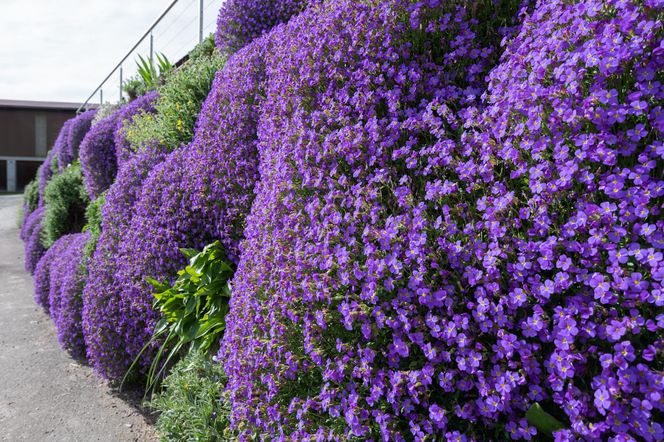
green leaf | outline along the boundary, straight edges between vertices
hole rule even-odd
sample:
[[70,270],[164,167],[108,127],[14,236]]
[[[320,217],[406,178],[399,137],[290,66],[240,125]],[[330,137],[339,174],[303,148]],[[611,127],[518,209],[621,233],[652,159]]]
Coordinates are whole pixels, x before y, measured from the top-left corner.
[[526,413],[526,418],[529,424],[533,425],[535,427],[542,433],[549,436],[554,432],[566,428],[563,424],[554,417],[542,409],[539,403],[534,403],[528,410]]
[[162,292],[167,290],[170,288],[168,285],[164,284],[157,280],[150,277],[145,277],[144,280],[149,284],[158,292]]
[[[200,349],[206,352],[211,351],[217,346],[226,327],[225,317],[229,309],[228,301],[231,295],[230,281],[234,272],[233,267],[224,260],[226,256],[220,243],[216,242],[205,247],[201,252],[191,249],[182,249],[182,254],[189,258],[189,265],[178,272],[176,281],[170,285],[149,277],[144,279],[155,289],[153,306],[163,314],[155,327],[151,343],[162,341],[147,374],[147,382],[146,391],[153,391],[159,383],[162,376],[173,362],[181,357],[181,353],[186,346],[189,350]],[[132,365],[132,370],[138,361],[138,357]]]
[[180,251],[188,260],[192,258],[198,254],[199,252],[195,249],[185,248],[181,248]]

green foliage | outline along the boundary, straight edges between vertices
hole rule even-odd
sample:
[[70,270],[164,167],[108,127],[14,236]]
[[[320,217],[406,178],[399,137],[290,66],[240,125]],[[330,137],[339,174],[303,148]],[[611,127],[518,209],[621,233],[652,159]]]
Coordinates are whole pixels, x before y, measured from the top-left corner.
[[160,413],[156,426],[161,435],[163,441],[226,441],[235,440],[229,427],[229,416],[230,408],[227,402],[221,397],[226,378],[220,364],[213,362],[203,352],[193,351],[175,365],[171,373],[165,378],[162,391],[149,403],[150,407]]
[[526,418],[529,424],[537,428],[540,433],[548,436],[552,436],[552,433],[565,428],[562,423],[550,414],[543,410],[539,403],[534,403],[528,410],[526,413]]
[[214,55],[216,48],[214,38],[214,34],[210,34],[188,54],[188,60],[194,60],[202,57],[206,57],[208,58]]
[[126,80],[123,85],[123,89],[128,95],[130,101],[147,92],[155,89],[163,83],[165,78],[173,68],[173,66],[166,56],[161,53],[155,54],[157,60],[156,64],[152,58],[144,57],[139,54],[136,62],[137,66],[137,75]]
[[224,66],[225,59],[220,56],[216,50],[209,51],[207,40],[191,52],[197,54],[166,76],[164,84],[157,88],[160,95],[155,106],[156,110],[155,115],[147,114],[136,116],[131,123],[125,125],[126,137],[134,150],[138,150],[145,144],[156,141],[173,151],[182,144],[190,142],[193,137],[194,127],[203,102],[208,94],[216,72]]
[[59,165],[58,156],[56,155],[55,154],[53,158],[51,161],[50,167],[53,174],[54,175],[59,173]]
[[84,262],[87,262],[87,260],[93,253],[102,230],[102,224],[101,209],[105,202],[106,193],[104,192],[89,204],[85,213],[86,224],[82,230],[90,232],[90,239],[86,244],[84,249],[83,256],[85,257]]
[[45,248],[49,248],[57,239],[66,234],[80,232],[85,224],[85,212],[89,199],[83,183],[83,178],[80,163],[77,161],[69,166],[60,174],[55,175],[47,185],[44,194],[44,204],[46,209],[42,226],[42,233],[41,242]]
[[139,62],[137,60],[138,74],[149,91],[150,90],[155,89],[159,84],[160,79],[169,72],[173,67],[170,62],[164,54],[156,53],[157,63],[154,63],[153,59],[142,57],[144,56],[139,55]]
[[35,178],[26,185],[24,191],[24,201],[26,205],[30,212],[34,211],[37,207],[39,202],[39,182],[37,178]]
[[[190,260],[189,265],[178,272],[178,276],[173,285],[162,283],[151,278],[145,278],[155,289],[154,308],[162,313],[162,317],[155,327],[152,340],[147,344],[132,365],[125,378],[129,375],[143,352],[156,341],[162,343],[148,373],[146,390],[151,391],[158,383],[164,372],[182,353],[187,346],[190,350],[199,350],[205,353],[217,350],[218,343],[226,327],[225,317],[228,311],[228,301],[231,295],[230,281],[234,272],[233,267],[226,263],[224,251],[221,242],[217,241],[204,248],[201,252],[191,249],[182,249],[182,253]],[[162,360],[166,352],[166,360]]]
[[23,206],[22,206],[18,208],[16,216],[16,225],[17,229],[21,229],[25,220],[25,211]]
[[147,88],[139,76],[134,76],[124,81],[123,86],[123,91],[128,94],[129,102],[144,94],[148,92]]

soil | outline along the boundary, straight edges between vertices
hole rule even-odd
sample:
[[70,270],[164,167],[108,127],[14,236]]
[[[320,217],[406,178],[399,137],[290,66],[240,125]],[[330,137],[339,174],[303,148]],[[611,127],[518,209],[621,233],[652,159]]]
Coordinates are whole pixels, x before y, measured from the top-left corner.
[[33,279],[23,268],[23,245],[18,237],[17,218],[22,202],[21,195],[1,195],[0,201],[0,441],[48,441],[107,441],[111,442],[132,441],[158,441],[150,421],[136,405],[139,401],[132,394],[122,396],[94,374],[91,368],[74,360],[60,349],[52,321],[33,300]]

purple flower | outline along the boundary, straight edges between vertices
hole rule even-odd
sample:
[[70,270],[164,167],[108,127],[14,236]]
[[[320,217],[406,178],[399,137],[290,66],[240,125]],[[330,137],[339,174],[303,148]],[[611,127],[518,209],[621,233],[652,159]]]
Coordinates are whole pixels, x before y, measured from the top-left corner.
[[79,150],[80,145],[84,137],[91,127],[92,121],[96,114],[96,110],[94,109],[80,114],[68,121],[68,130],[66,134],[66,138],[61,146],[56,144],[54,150],[58,148],[57,155],[59,170],[61,172],[70,164],[78,158]]
[[221,51],[232,53],[237,51],[265,32],[282,22],[286,22],[289,18],[302,10],[308,4],[307,0],[229,0],[224,2],[218,16],[215,40],[217,46]]
[[429,416],[438,429],[444,430],[446,428],[447,420],[444,410],[436,404],[434,404],[429,407]]
[[[58,253],[51,262],[49,273],[49,296],[50,314],[55,324],[59,342],[64,349],[71,353],[73,357],[79,358],[85,356],[85,347],[81,322],[82,303],[81,296],[85,279],[85,270],[83,266],[83,250],[86,243],[91,237],[88,232],[76,234],[66,235],[60,238],[51,248],[57,248]],[[58,243],[64,243],[64,246],[57,246]]]
[[107,189],[114,181],[117,169],[116,150],[114,140],[114,136],[118,121],[120,111],[117,111],[109,116],[95,123],[82,140],[80,148],[80,160],[83,173],[85,187],[91,199],[94,199]]
[[609,393],[605,388],[602,387],[594,391],[594,402],[595,406],[599,412],[603,415],[605,415],[607,410],[609,410],[612,404],[611,401],[611,397]]

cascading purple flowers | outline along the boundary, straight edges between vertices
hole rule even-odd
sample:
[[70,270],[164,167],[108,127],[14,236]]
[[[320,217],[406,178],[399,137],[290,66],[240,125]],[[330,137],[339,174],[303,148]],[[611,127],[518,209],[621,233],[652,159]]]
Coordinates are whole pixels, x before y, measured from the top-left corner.
[[[484,133],[473,136],[479,146],[496,141],[492,151],[506,174],[501,176],[494,170],[493,194],[477,201],[477,208],[498,232],[514,222],[524,235],[499,237],[489,249],[512,254],[506,258],[494,254],[514,280],[506,287],[507,299],[491,308],[503,308],[519,341],[514,342],[516,352],[532,351],[530,358],[537,360],[539,371],[526,370],[527,389],[540,400],[551,400],[566,416],[571,428],[557,434],[558,440],[599,439],[630,440],[635,437],[650,441],[664,439],[661,423],[664,409],[661,359],[656,362],[664,347],[661,318],[663,267],[664,223],[661,214],[664,193],[661,102],[664,90],[654,76],[664,68],[663,25],[652,4],[628,1],[571,3],[542,1],[523,25],[520,34],[509,44],[502,63],[491,73],[487,108],[480,119]],[[500,280],[495,273],[486,272],[484,286]],[[509,210],[518,213],[518,221],[510,220]],[[526,303],[514,299],[526,296]]]
[[60,305],[50,306],[51,268],[54,262],[58,262],[62,254],[68,246],[72,235],[65,235],[57,240],[45,253],[38,263],[34,272],[35,290],[35,302],[42,307],[47,313],[57,315],[57,311]]
[[286,22],[291,17],[303,10],[310,1],[304,0],[229,0],[224,2],[218,16],[215,43],[222,52],[232,53],[237,51],[265,32],[277,25]]
[[78,158],[79,147],[85,135],[90,129],[92,121],[96,113],[95,108],[82,113],[67,121],[68,128],[62,143],[56,143],[57,154],[59,171],[61,172],[70,164]]
[[111,186],[114,180],[117,170],[116,148],[114,140],[115,131],[118,124],[119,111],[117,111],[94,124],[85,136],[81,143],[79,155],[84,178],[84,183],[89,196],[94,199]]
[[86,242],[91,238],[88,232],[66,235],[60,238],[52,247],[58,247],[59,254],[50,261],[49,278],[49,298],[50,314],[56,327],[58,339],[62,347],[70,353],[75,358],[85,357],[85,347],[81,322],[82,302],[82,292],[86,274],[83,261],[83,252]]
[[[151,336],[157,315],[146,276],[169,281],[185,262],[180,247],[200,248],[219,238],[237,269],[227,328],[218,357],[227,373],[233,423],[241,440],[530,440],[543,437],[525,415],[536,404],[562,422],[553,440],[664,440],[664,294],[664,155],[662,2],[629,0],[462,2],[387,0],[272,1],[232,0],[225,3],[218,18],[217,46],[233,56],[218,74],[200,115],[193,141],[169,154],[154,145],[132,154],[123,133],[123,121],[152,110],[156,94],[148,94],[92,127],[81,144],[81,159],[91,197],[110,187],[102,211],[102,229],[80,300],[80,261],[87,234],[67,235],[56,242],[37,263],[43,249],[28,249],[39,242],[42,207],[27,216],[21,233],[26,242],[26,268],[35,267],[36,300],[54,317],[63,346],[79,356],[84,350],[98,374],[118,380]],[[40,171],[40,193],[51,176],[51,161],[66,156],[79,120],[69,120]],[[154,347],[142,356],[140,370],[149,366]]]
[[26,271],[32,274],[34,273],[38,262],[44,254],[45,250],[41,242],[41,223],[43,219],[45,211],[45,207],[38,207],[25,219],[21,233],[22,233],[22,238],[25,242],[24,265]]
[[145,94],[128,103],[118,110],[118,120],[114,135],[114,141],[116,149],[116,154],[118,170],[126,162],[133,153],[130,145],[125,136],[125,127],[133,121],[134,117],[146,113],[155,113],[155,105],[159,95],[157,91],[150,91]]
[[[261,39],[230,58],[224,69],[218,72],[210,93],[203,106],[192,143],[177,150],[151,172],[146,180],[129,229],[125,232],[117,262],[119,279],[122,289],[122,315],[116,319],[124,336],[124,344],[132,358],[136,357],[144,345],[151,337],[157,314],[152,308],[153,300],[152,289],[144,280],[145,276],[169,281],[186,262],[179,248],[201,248],[218,238],[224,246],[230,261],[236,262],[238,258],[238,244],[242,237],[245,216],[249,211],[253,197],[253,188],[258,176],[257,168],[256,127],[264,80],[264,59],[267,41]],[[152,352],[145,352],[141,360],[141,368],[149,367]]]
[[43,205],[43,199],[46,186],[52,177],[53,175],[53,168],[52,168],[54,161],[57,161],[57,154],[58,150],[57,146],[61,145],[63,139],[66,135],[68,126],[66,122],[57,138],[53,148],[48,152],[44,161],[38,170],[39,186],[39,205]]
[[165,153],[158,148],[153,146],[134,154],[121,166],[116,180],[106,193],[106,201],[102,208],[102,232],[98,240],[96,248],[88,264],[88,274],[83,293],[83,309],[82,320],[88,360],[93,366],[96,372],[106,378],[117,379],[123,376],[131,361],[127,354],[124,342],[118,328],[118,319],[120,315],[120,288],[117,283],[117,274],[118,270],[116,257],[123,239],[123,233],[129,227],[134,211],[134,206],[140,194],[143,182],[149,171],[164,159]]
[[[414,3],[396,1],[377,4],[334,0],[311,8],[278,30],[267,66],[268,86],[259,124],[261,180],[247,225],[220,359],[228,372],[233,419],[245,438],[308,440],[360,439],[405,440],[531,439],[536,431],[524,417],[535,402],[564,421],[566,429],[555,433],[556,440],[662,438],[662,314],[662,218],[661,84],[655,79],[662,66],[661,24],[651,6],[628,1],[541,2],[522,12],[520,29],[500,29],[517,11],[478,5],[466,8],[438,2]],[[505,35],[505,53],[497,64],[500,36]]]

